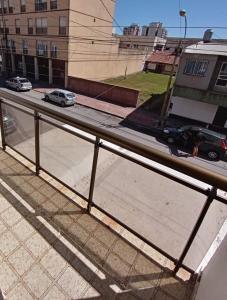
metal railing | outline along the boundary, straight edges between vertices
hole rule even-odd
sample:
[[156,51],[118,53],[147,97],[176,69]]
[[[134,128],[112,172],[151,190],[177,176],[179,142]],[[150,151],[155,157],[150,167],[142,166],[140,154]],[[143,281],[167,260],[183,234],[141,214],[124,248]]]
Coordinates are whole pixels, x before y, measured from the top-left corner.
[[[28,157],[16,149],[11,145],[7,144],[4,126],[4,118],[3,107],[7,106],[31,116],[34,120],[35,160],[36,174],[38,177],[40,170],[43,170],[72,190],[82,198],[87,201],[87,211],[90,213],[93,206],[111,218],[130,231],[145,242],[174,262],[175,266],[174,273],[178,272],[179,268],[185,268],[188,272],[195,273],[193,269],[184,264],[184,260],[190,249],[206,216],[212,203],[216,201],[225,205],[227,204],[227,199],[218,195],[217,190],[227,191],[227,178],[217,173],[213,173],[209,170],[197,166],[169,155],[138,142],[128,139],[117,134],[83,121],[79,120],[72,116],[58,110],[51,108],[47,105],[40,104],[12,95],[5,99],[0,99],[0,119],[2,142],[2,149],[6,151],[6,147],[10,147],[17,152],[31,161]],[[93,198],[95,189],[96,177],[100,148],[113,154],[123,158],[155,173],[163,176],[168,179],[204,195],[206,199],[193,228],[185,245],[181,254],[177,259],[168,253],[166,250],[159,247],[116,217],[109,213],[106,209],[95,203]],[[53,174],[47,171],[40,163],[40,151],[42,147],[40,144],[40,122],[43,122],[88,142],[93,144],[93,158],[89,188],[89,195],[86,197],[76,190],[62,181]],[[210,186],[206,189],[192,183],[182,178],[166,172],[138,159],[137,158],[108,145],[108,142],[123,148],[133,153],[192,177]],[[63,123],[83,131],[94,136],[94,140],[85,135],[62,126],[59,122]],[[47,120],[50,118],[55,122]],[[104,139],[107,143],[102,142]]]

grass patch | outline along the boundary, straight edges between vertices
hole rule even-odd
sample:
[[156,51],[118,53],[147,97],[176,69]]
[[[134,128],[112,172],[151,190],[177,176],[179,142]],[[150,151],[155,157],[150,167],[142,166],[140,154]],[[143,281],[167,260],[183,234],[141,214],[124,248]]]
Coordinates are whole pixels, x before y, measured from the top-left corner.
[[107,83],[112,84],[119,86],[131,88],[139,90],[140,92],[139,100],[142,103],[152,98],[152,94],[153,95],[163,94],[166,90],[169,77],[168,75],[159,74],[155,73],[148,73],[143,72],[135,74],[129,75],[124,80],[124,76],[123,76],[111,79],[108,79],[103,82]]

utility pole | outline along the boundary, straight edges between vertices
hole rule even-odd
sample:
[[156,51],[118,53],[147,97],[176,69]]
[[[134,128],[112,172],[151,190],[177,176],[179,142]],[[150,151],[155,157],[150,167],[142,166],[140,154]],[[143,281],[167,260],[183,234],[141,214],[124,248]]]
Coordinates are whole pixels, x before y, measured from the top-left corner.
[[[177,47],[175,51],[176,52],[175,55],[171,70],[169,78],[167,85],[167,90],[165,94],[161,111],[161,122],[163,126],[166,119],[170,104],[170,96],[171,86],[174,74],[175,74],[175,70],[178,57],[180,57],[180,56],[182,52],[182,46],[181,48],[182,43],[182,39],[180,39]],[[185,21],[185,31],[183,40],[185,40],[187,32],[187,18],[186,11],[181,9],[179,13],[181,17],[184,17]]]

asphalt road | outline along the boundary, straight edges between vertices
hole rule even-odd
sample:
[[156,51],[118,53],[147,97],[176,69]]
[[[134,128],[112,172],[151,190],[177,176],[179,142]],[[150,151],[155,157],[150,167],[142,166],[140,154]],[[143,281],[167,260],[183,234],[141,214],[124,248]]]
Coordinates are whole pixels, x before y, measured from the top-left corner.
[[[70,107],[62,108],[55,104],[44,104],[57,109],[61,111],[63,110],[75,114],[75,117],[81,120],[88,122],[97,126],[108,130],[116,133],[122,136],[138,141],[161,151],[174,155],[185,154],[180,151],[176,153],[176,149],[172,148],[156,139],[157,138],[149,134],[144,133],[140,131],[126,127],[121,124],[122,119],[99,111],[76,104],[74,107]],[[221,161],[210,161],[206,159],[199,157],[194,158],[192,157],[185,157],[183,156],[178,159],[183,159],[200,166],[221,174],[227,177],[227,162]],[[0,90],[0,96],[4,96],[6,98],[11,95],[16,95],[20,97],[26,98],[31,101],[43,103],[43,94],[35,91],[23,92],[18,93],[18,92],[1,87]]]
[[[106,151],[101,149],[99,155],[97,174],[94,193],[94,201],[130,227],[176,258],[180,255],[205,201],[204,196],[179,184]],[[93,145],[66,132],[41,122],[40,151],[41,166],[85,196],[88,196],[93,153]],[[77,105],[73,107],[63,108],[55,106],[57,110],[64,110],[70,114],[75,113],[75,117],[119,134],[144,143],[157,149],[168,152],[168,146],[160,143],[153,137],[125,127],[120,124],[121,119]],[[227,216],[227,207],[216,202],[210,210],[187,259],[187,265],[196,269],[225,220]],[[8,108],[16,123],[16,131],[7,136],[7,142],[30,159],[34,160],[34,122],[32,117],[12,108]],[[43,95],[34,91],[23,93],[19,93],[1,88],[0,96],[7,99],[15,95],[36,102],[42,102]],[[226,168],[225,162],[208,162],[199,158],[194,159],[188,158],[193,162],[219,171],[225,174]],[[53,107],[54,104],[44,103],[42,105]]]

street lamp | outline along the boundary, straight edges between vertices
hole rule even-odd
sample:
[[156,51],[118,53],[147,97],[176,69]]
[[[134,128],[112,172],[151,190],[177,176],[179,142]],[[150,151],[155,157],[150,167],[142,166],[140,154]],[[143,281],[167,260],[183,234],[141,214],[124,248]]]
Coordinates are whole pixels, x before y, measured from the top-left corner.
[[[165,94],[161,111],[162,124],[164,123],[164,119],[166,118],[170,103],[170,92],[172,80],[173,76],[175,72],[175,68],[178,56],[180,56],[181,52],[182,48],[181,50],[182,39],[179,39],[179,42],[177,48],[176,47],[176,52],[172,66],[169,78],[167,85],[167,90]],[[185,40],[187,33],[187,15],[185,10],[181,9],[179,12],[179,14],[182,18],[183,16],[185,21],[185,25],[184,27],[185,29],[184,36],[183,40]]]

